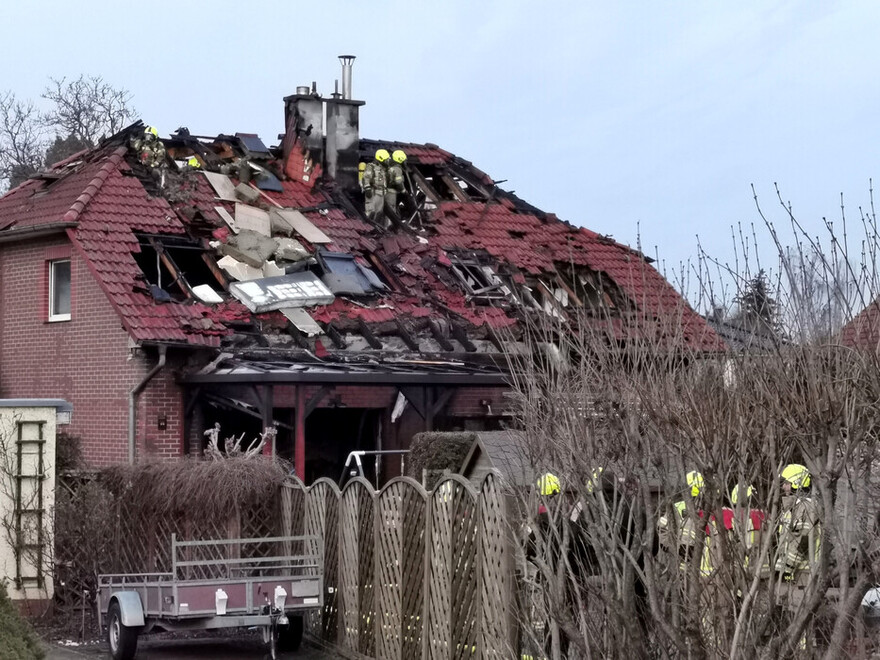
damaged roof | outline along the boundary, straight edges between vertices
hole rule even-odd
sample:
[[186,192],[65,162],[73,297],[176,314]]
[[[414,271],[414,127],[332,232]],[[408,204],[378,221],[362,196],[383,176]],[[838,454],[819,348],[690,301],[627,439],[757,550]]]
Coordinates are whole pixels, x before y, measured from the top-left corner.
[[[620,339],[644,332],[643,318],[654,319],[658,331],[705,350],[724,350],[721,340],[640,253],[587,229],[568,224],[506,192],[470,163],[434,145],[359,140],[360,159],[369,161],[376,148],[405,150],[415,209],[406,223],[388,228],[371,223],[364,214],[361,191],[343,191],[326,179],[306,149],[266,148],[258,136],[241,133],[209,139],[177,134],[165,140],[169,168],[162,182],[136,159],[129,142],[144,129],[139,123],[36,176],[0,198],[0,236],[39,227],[62,229],[90,268],[134,341],[220,348],[249,346],[300,350],[320,359],[339,352],[450,353],[468,355],[502,352],[498,331],[515,337],[526,314],[565,316],[580,307],[600,309]],[[208,284],[218,297],[200,295]],[[193,156],[199,161],[196,168],[184,165]]]

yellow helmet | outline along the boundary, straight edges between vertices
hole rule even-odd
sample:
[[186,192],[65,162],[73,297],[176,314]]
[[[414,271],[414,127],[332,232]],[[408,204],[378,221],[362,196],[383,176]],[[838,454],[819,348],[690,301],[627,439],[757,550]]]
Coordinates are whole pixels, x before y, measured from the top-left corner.
[[376,151],[375,156],[376,161],[382,163],[388,160],[390,156],[389,152],[385,149],[380,149]]
[[698,497],[704,486],[704,480],[702,474],[697,471],[689,471],[686,476],[686,481],[691,490],[692,497]]
[[439,486],[438,491],[440,495],[443,502],[447,502],[451,500],[453,496],[454,490],[454,485],[452,480],[446,480]]
[[601,478],[604,471],[604,467],[599,467],[593,471],[590,479],[587,481],[586,488],[587,493],[593,493],[595,489],[599,487]]
[[754,488],[750,485],[748,485],[741,489],[740,485],[735,485],[730,494],[730,500],[732,504],[736,505],[740,499],[741,490],[745,491],[745,499],[747,500],[753,496],[754,492]]
[[558,477],[548,472],[543,475],[538,479],[537,484],[538,490],[541,495],[546,496],[560,493],[560,483]]
[[156,128],[152,126],[149,126],[145,128],[144,133],[146,135],[151,135],[154,137],[158,137],[158,132]]
[[407,158],[405,152],[401,150],[395,150],[392,154],[392,159],[397,163],[401,163],[405,162]]
[[196,156],[192,156],[187,160],[187,164],[189,167],[197,169],[201,167],[201,164],[199,160]]
[[366,168],[366,163],[364,162],[360,162],[358,166],[358,168],[359,172],[363,172]]
[[793,490],[810,487],[811,482],[811,476],[809,471],[804,465],[798,464],[790,464],[784,467],[780,475],[782,479],[790,483]]

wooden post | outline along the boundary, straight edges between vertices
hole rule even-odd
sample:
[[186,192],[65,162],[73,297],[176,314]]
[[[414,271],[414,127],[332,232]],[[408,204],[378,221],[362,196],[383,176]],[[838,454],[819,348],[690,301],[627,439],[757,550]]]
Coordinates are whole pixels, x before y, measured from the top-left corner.
[[[273,398],[273,386],[269,384],[262,387],[261,396],[261,405],[263,432],[267,429],[273,426],[274,420],[273,409],[274,405]],[[275,438],[273,437],[272,442],[263,446],[262,454],[268,456],[275,456]]]
[[295,385],[295,421],[294,458],[296,475],[301,480],[305,481],[305,421],[306,417],[305,404],[305,396],[304,386],[300,385]]

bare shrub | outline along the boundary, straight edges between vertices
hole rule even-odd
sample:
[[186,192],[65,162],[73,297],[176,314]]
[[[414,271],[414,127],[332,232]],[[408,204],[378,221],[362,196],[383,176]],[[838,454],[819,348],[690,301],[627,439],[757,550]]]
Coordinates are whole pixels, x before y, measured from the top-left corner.
[[[872,301],[877,293],[869,276],[879,243],[872,218],[866,219],[856,264],[829,222],[830,255],[800,230],[790,208],[782,205],[802,248],[795,263],[769,219],[779,262],[768,278],[778,318],[767,317],[765,325],[781,324],[781,340],[764,351],[736,352],[713,346],[707,335],[687,323],[685,309],[639,306],[640,312],[580,308],[567,314],[532,318],[527,332],[532,345],[556,347],[542,358],[510,356],[519,406],[517,423],[527,439],[525,457],[538,475],[549,471],[560,479],[559,495],[516,492],[524,515],[520,554],[522,647],[535,657],[668,657],[711,658],[841,657],[867,651],[858,638],[861,598],[880,578],[876,559],[877,439],[880,426],[880,367],[876,352],[843,345],[839,329],[857,311],[852,300]],[[787,495],[779,475],[791,463],[804,464],[812,475],[811,487]],[[697,304],[716,305],[719,288],[708,279],[711,263],[705,261],[690,273],[696,277]],[[763,268],[753,265],[723,275],[736,284],[735,299]],[[794,561],[790,531],[806,505],[811,513]],[[730,492],[736,485],[753,489],[751,499],[731,503]],[[636,284],[647,264],[635,261],[630,274]],[[822,283],[805,294],[803,282]]]

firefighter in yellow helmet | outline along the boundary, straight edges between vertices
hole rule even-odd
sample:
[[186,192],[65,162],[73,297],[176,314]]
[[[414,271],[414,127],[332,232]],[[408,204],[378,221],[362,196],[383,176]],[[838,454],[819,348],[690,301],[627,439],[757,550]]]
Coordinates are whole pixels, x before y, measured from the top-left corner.
[[366,164],[361,182],[365,198],[365,211],[368,219],[375,224],[385,227],[385,219],[384,212],[385,198],[388,188],[388,172],[386,164],[391,157],[387,149],[378,149],[375,153],[374,160]]
[[400,223],[400,214],[398,204],[402,195],[406,192],[404,166],[407,158],[405,152],[399,149],[391,153],[391,159],[387,161],[388,177],[388,186],[385,198],[385,207],[386,215]]
[[698,548],[698,525],[704,525],[704,514],[699,505],[705,485],[704,477],[699,471],[693,470],[686,474],[686,491],[692,499],[697,519],[690,515],[685,499],[681,499],[673,504],[673,521],[666,515],[661,516],[658,522],[658,535],[660,542],[667,550],[679,554],[681,570],[687,570],[688,563],[695,552],[700,554],[700,568],[702,576],[708,575],[713,571],[710,552],[710,538],[713,523],[707,524],[707,533],[701,547]]
[[148,167],[152,168],[156,168],[164,165],[166,152],[163,144],[158,137],[158,132],[155,127],[149,126],[144,129],[144,133],[136,137],[132,141],[132,147],[136,154],[139,162]]
[[166,150],[163,143],[158,137],[158,132],[155,127],[147,126],[141,135],[133,137],[131,141],[131,147],[140,163],[151,170],[152,175],[158,182],[160,186],[164,188],[167,165],[166,160]]
[[799,571],[807,571],[817,562],[820,548],[820,533],[819,512],[817,504],[811,496],[810,489],[812,479],[809,471],[804,465],[794,463],[785,466],[780,474],[782,489],[782,511],[777,533],[778,547],[775,569],[792,579]]

